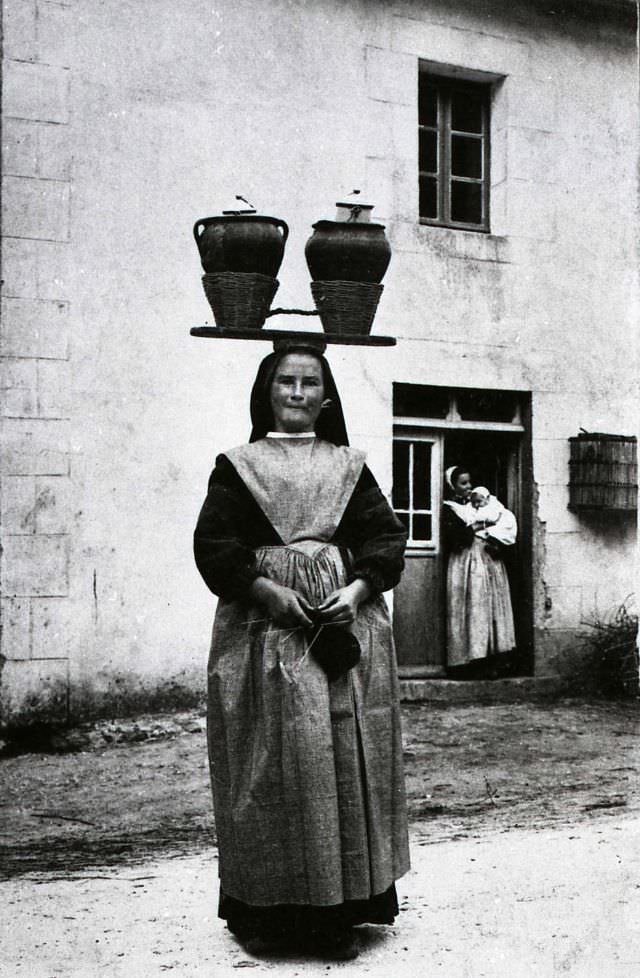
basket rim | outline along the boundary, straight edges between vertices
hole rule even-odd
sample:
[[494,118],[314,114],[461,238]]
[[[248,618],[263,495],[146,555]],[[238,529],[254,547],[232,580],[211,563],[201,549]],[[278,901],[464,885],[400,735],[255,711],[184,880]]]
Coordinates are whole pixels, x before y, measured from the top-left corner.
[[311,280],[311,289],[315,286],[330,287],[340,287],[342,286],[355,287],[377,291],[382,291],[384,288],[384,284],[380,283],[361,282],[357,281],[340,279],[332,279],[328,280]]
[[637,435],[623,435],[598,432],[582,432],[577,435],[569,437],[568,441],[614,441],[637,442]]
[[241,272],[226,271],[222,272],[204,273],[202,276],[202,282],[224,279],[239,281],[245,280],[262,281],[266,284],[269,283],[279,283],[278,279],[274,277],[265,275],[258,272]]

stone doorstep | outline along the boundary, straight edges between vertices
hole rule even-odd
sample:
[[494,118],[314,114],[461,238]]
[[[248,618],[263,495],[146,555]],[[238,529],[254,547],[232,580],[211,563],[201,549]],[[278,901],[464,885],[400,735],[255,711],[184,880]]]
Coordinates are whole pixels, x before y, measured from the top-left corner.
[[435,704],[477,704],[510,703],[558,698],[568,693],[568,683],[560,677],[550,677],[523,677],[488,680],[412,679],[400,679],[400,693],[402,702],[429,702]]

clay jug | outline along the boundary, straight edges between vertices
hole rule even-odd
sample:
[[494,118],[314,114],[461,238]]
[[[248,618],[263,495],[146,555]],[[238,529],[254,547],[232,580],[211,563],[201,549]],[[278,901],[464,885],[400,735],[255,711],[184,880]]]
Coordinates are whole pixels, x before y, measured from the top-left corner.
[[305,248],[305,256],[313,281],[349,281],[367,283],[380,283],[391,259],[391,250],[383,225],[369,222],[370,205],[352,205],[338,204],[338,213],[347,208],[351,210],[347,220],[320,220],[313,225],[314,231]]
[[275,278],[280,267],[289,230],[287,224],[281,219],[259,215],[251,211],[225,211],[219,216],[204,218],[195,222],[193,232],[200,253],[202,266],[206,273],[231,272],[258,273]]

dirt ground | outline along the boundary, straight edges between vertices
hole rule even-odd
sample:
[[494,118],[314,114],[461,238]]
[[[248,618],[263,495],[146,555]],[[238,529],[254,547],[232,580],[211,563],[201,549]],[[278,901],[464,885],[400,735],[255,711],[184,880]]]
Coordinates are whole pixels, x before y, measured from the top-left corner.
[[[640,713],[637,702],[565,701],[551,703],[437,707],[425,704],[403,704],[406,770],[412,835],[420,846],[516,829],[539,829],[593,823],[611,816],[637,816],[640,812]],[[127,727],[134,742],[100,742],[101,738],[82,736],[83,750],[61,754],[25,753],[0,759],[1,803],[0,875],[5,879],[35,872],[68,873],[93,867],[143,863],[151,859],[185,856],[209,849],[215,842],[202,718],[196,713],[178,725],[171,716],[140,719]]]
[[512,829],[507,833],[491,830],[476,838],[457,839],[420,847],[411,832],[412,870],[398,882],[401,911],[393,926],[359,926],[360,957],[354,962],[331,962],[295,951],[260,954],[236,941],[216,914],[216,852],[151,860],[141,867],[119,866],[59,875],[49,873],[18,876],[0,884],[4,912],[0,919],[0,973],[7,978],[126,978],[231,978],[246,967],[255,978],[330,978],[338,972],[349,978],[435,978],[631,978],[640,972],[640,821],[613,815],[572,828]]

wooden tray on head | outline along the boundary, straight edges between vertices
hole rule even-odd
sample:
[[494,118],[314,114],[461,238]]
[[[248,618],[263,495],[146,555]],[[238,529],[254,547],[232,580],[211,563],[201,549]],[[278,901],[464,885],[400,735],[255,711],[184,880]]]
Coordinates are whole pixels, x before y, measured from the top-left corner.
[[208,326],[191,327],[190,335],[205,338],[268,341],[282,340],[301,341],[309,340],[322,341],[328,345],[346,345],[380,347],[387,347],[396,346],[396,337],[377,335],[343,334],[334,334],[321,331],[312,331],[285,329],[230,329]]

